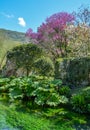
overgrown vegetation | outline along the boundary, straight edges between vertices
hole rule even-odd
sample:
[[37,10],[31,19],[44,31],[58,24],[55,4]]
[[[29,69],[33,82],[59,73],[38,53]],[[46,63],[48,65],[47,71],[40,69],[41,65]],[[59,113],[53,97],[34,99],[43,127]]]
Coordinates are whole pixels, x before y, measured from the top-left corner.
[[[25,33],[29,40],[29,43],[18,46],[7,52],[7,59],[5,65],[1,71],[0,86],[0,104],[0,108],[0,124],[0,129],[33,130],[77,130],[81,129],[88,130],[90,129],[90,120],[88,115],[90,114],[90,35],[90,27],[89,23],[90,13],[89,8],[84,8],[78,13],[70,14],[66,12],[61,12],[53,15],[46,19],[45,23],[43,23],[38,29],[36,34],[30,29]],[[3,38],[1,36],[0,43],[3,49],[4,44],[2,42]],[[6,49],[4,53],[1,49],[2,54],[5,54],[8,49]],[[3,64],[2,59],[0,66],[2,67]],[[7,107],[3,106],[7,104]],[[11,49],[12,47],[8,48]]]
[[[67,86],[63,86],[62,81],[60,80],[54,80],[56,79],[40,76],[34,76],[26,77],[13,78],[15,77],[7,78],[1,78],[0,81],[0,102],[4,104],[6,103],[8,107],[3,106],[5,105],[0,105],[0,113],[1,111],[0,118],[1,118],[0,127],[1,129],[8,128],[20,130],[21,129],[26,130],[30,129],[31,130],[40,130],[38,129],[44,130],[42,129],[49,130],[65,130],[68,126],[68,130],[73,130],[79,128],[79,127],[87,129],[89,128],[89,123],[90,123],[88,115],[86,115],[90,113],[89,103],[90,105],[90,86],[86,89],[81,90],[81,94],[76,93],[78,94],[71,93],[72,90]],[[73,110],[77,112],[78,113],[73,112]]]
[[[2,74],[5,76],[19,76],[26,75],[28,76],[32,74],[38,74],[46,76],[53,76],[54,74],[54,66],[53,62],[48,56],[44,50],[37,45],[30,43],[28,44],[26,44],[18,46],[14,48],[10,51],[9,50],[7,54],[7,58],[6,65],[3,67],[5,68],[2,70],[7,72]],[[21,74],[18,74],[18,70],[21,69]],[[11,67],[9,70],[8,66],[12,66]]]
[[1,78],[0,81],[0,90],[1,94],[0,96],[5,98],[6,100],[7,98],[8,103],[16,103],[16,104],[20,103],[28,107],[28,108],[32,108],[33,106],[33,109],[38,108],[40,107],[44,109],[44,108],[48,107],[59,107],[64,106],[62,107],[71,106],[76,111],[80,113],[90,113],[90,92],[88,88],[88,91],[85,91],[79,94],[72,95],[71,93],[71,89],[67,86],[65,86],[63,85],[61,80],[57,79],[50,78],[41,76],[30,76],[32,77],[28,77],[12,78]]
[[89,56],[87,57],[79,57],[71,58],[73,57],[69,58],[61,58],[57,59],[55,67],[55,77],[58,78],[62,79],[64,83],[65,83],[72,87],[77,87],[90,85],[90,58]]
[[20,107],[18,106],[19,111],[12,106],[10,107],[0,104],[0,128],[1,130],[5,129],[14,130],[22,130],[20,129],[27,130],[53,130],[66,130],[64,129],[70,130],[74,130],[79,128],[88,129],[89,129],[89,125],[88,118],[85,117],[75,113],[73,113],[62,108],[52,109],[49,108],[49,109],[46,108],[45,110],[29,111],[26,112],[25,108]]

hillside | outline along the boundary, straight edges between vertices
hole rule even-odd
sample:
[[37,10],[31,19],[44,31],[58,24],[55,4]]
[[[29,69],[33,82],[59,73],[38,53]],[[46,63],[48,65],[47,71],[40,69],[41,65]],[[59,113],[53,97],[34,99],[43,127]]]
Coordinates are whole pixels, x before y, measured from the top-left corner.
[[0,69],[1,67],[5,62],[5,58],[7,51],[14,47],[15,46],[19,45],[20,44],[25,42],[25,34],[20,32],[13,31],[2,29],[0,29]]
[[4,38],[13,40],[14,41],[25,42],[25,33],[14,31],[2,29],[0,29],[0,37],[4,37]]

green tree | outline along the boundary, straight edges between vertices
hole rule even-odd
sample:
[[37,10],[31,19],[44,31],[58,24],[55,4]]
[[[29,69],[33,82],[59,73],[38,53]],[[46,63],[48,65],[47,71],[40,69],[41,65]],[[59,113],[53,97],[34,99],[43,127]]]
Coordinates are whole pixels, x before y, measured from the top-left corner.
[[42,49],[37,46],[38,45],[33,44],[29,43],[31,44],[26,44],[15,47],[11,52],[10,50],[7,54],[7,58],[10,60],[13,60],[15,63],[17,68],[15,69],[21,68],[25,69],[27,73],[27,77],[29,74],[33,69],[33,67],[35,60],[41,56],[42,56],[43,52]]
[[21,69],[22,68],[25,73],[25,75],[29,76],[30,74],[34,73],[48,76],[52,74],[50,73],[54,73],[54,66],[52,60],[50,60],[50,59],[44,51],[45,50],[42,50],[39,46],[35,44],[29,43],[30,44],[25,44],[15,47],[11,52],[10,50],[7,54],[7,63],[8,61],[8,60],[12,63],[14,64],[15,68],[14,68],[16,71]]

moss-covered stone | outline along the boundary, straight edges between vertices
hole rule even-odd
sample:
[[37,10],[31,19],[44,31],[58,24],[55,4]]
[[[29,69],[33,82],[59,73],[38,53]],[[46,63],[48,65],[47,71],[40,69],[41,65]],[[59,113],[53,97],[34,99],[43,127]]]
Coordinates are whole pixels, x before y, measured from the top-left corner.
[[66,83],[70,85],[78,86],[82,85],[82,86],[90,84],[90,57],[83,57],[79,58],[67,58],[59,59],[56,61],[55,72],[55,77],[58,78],[62,79],[64,83]]

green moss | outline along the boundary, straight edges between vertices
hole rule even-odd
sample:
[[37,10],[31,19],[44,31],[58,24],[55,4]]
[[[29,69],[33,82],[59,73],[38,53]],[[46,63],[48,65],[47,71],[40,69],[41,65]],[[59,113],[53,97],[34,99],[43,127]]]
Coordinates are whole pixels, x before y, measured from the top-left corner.
[[75,86],[79,86],[82,85],[82,86],[87,84],[88,86],[90,83],[90,79],[89,75],[90,77],[89,71],[90,73],[90,57],[82,57],[78,58],[70,58],[58,59],[55,66],[55,73],[56,77],[55,75],[56,78],[60,78],[66,83],[68,83]]

